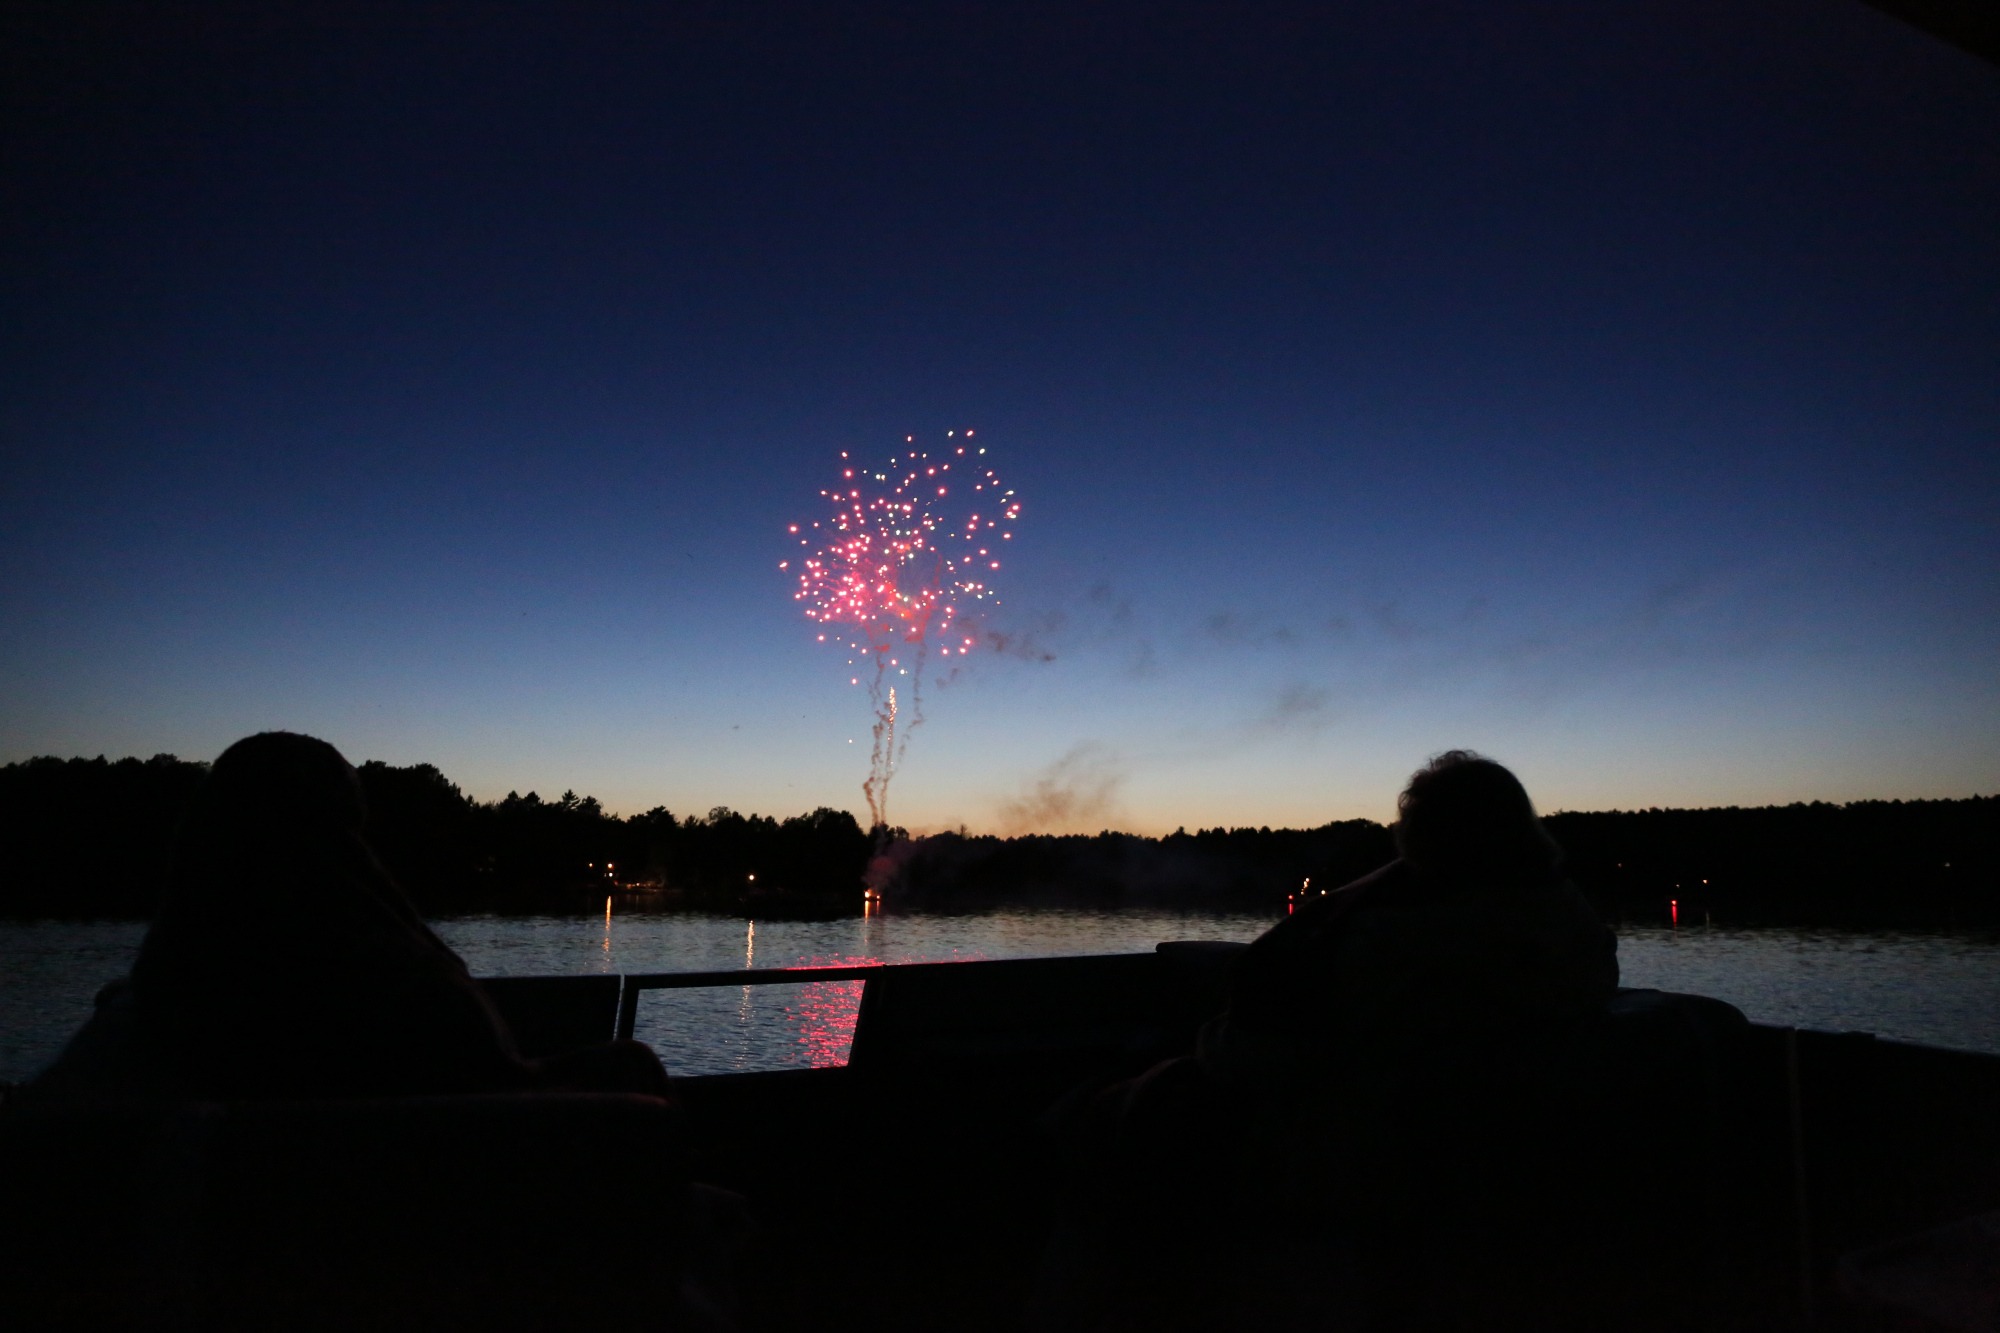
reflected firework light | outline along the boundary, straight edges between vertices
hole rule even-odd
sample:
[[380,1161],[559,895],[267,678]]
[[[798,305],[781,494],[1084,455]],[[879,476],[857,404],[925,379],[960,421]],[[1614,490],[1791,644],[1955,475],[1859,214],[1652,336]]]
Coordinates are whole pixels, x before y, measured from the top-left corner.
[[[995,601],[990,577],[1001,569],[999,552],[1020,512],[1020,500],[1001,483],[983,447],[968,430],[947,432],[944,446],[934,452],[906,436],[905,447],[880,468],[865,468],[846,451],[840,455],[839,481],[819,494],[828,507],[821,519],[789,527],[801,553],[778,566],[797,575],[796,598],[825,641],[832,639],[848,649],[852,684],[866,686],[875,718],[869,773],[863,787],[873,827],[887,826],[888,785],[922,716],[922,679],[932,652],[947,661],[970,654],[978,638],[968,630],[982,608]],[[900,721],[896,681],[906,680],[906,718]]]

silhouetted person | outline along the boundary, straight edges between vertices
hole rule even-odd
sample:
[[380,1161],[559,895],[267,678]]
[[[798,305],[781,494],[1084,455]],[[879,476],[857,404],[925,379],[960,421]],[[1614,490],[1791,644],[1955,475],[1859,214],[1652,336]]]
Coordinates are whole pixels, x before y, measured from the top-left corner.
[[1054,1244],[1043,1281],[1044,1328],[1355,1327],[1375,1319],[1395,1238],[1422,1229],[1413,1212],[1434,1206],[1461,1167],[1513,1151],[1502,1125],[1481,1123],[1479,1103],[1596,1020],[1617,989],[1616,940],[1560,872],[1561,857],[1518,780],[1503,766],[1465,751],[1450,751],[1417,772],[1398,800],[1397,860],[1361,880],[1305,902],[1251,945],[1236,964],[1225,1010],[1202,1029],[1196,1056],[1169,1061],[1098,1094],[1068,1121],[1087,1195]]
[[1561,854],[1520,783],[1507,768],[1467,751],[1449,751],[1415,773],[1398,799],[1397,860],[1356,882],[1305,902],[1253,944],[1238,965],[1226,1011],[1203,1032],[1200,1057],[1205,1072],[1227,1084],[1272,1090],[1335,1082],[1342,1105],[1381,1095],[1413,1066],[1468,1058],[1571,1027],[1596,1015],[1617,988],[1616,939],[1561,873]]
[[524,1060],[505,1024],[457,955],[426,926],[364,840],[365,806],[357,773],[331,744],[310,737],[271,731],[236,742],[219,757],[183,820],[172,855],[163,903],[142,945],[129,982],[101,996],[97,1015],[35,1086],[50,1095],[153,1094],[225,1100],[506,1091],[549,1087],[667,1094],[666,1074],[649,1048],[635,1042],[615,1042],[551,1061]]
[[[276,731],[240,740],[217,759],[176,835],[163,902],[127,981],[106,989],[94,1017],[21,1099],[27,1130],[68,1151],[80,1135],[112,1164],[94,1176],[109,1203],[81,1232],[136,1237],[134,1253],[171,1255],[177,1284],[162,1316],[171,1324],[289,1326],[305,1314],[329,1326],[519,1325],[522,1305],[563,1289],[601,1322],[664,1321],[674,1327],[732,1328],[736,1269],[750,1226],[740,1197],[689,1182],[692,1150],[657,1056],[636,1041],[609,1042],[546,1060],[529,1060],[463,962],[423,922],[364,841],[365,806],[357,773],[329,743]],[[199,1234],[160,1241],[151,1230],[191,1196],[202,1201]],[[609,1236],[559,1225],[578,1206],[610,1229]],[[649,1094],[619,1097],[439,1095],[558,1092]]]

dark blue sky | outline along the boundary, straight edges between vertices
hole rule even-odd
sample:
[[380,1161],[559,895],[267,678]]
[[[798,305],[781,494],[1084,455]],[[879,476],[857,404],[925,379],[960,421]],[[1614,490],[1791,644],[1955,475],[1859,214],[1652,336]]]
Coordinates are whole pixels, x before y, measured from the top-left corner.
[[889,810],[911,827],[1167,827],[1385,816],[1401,777],[1433,750],[1470,744],[1515,765],[1549,809],[1972,794],[2000,781],[2000,71],[1850,0],[1587,3],[1355,5],[976,4],[51,6],[8,10],[0,390],[0,762],[39,753],[212,755],[243,732],[277,725],[325,735],[357,759],[435,762],[479,796],[574,787],[619,808],[861,809],[869,706],[790,600],[785,525],[814,515],[842,448],[866,458],[972,426],[1026,504],[990,626],[1024,649],[982,656],[928,696]]

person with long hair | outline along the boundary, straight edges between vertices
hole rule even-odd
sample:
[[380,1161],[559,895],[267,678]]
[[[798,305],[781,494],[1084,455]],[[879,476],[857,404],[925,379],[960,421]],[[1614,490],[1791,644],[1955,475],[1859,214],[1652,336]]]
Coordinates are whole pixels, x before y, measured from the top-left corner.
[[666,1074],[648,1046],[622,1040],[543,1062],[522,1057],[505,1023],[458,956],[426,925],[365,840],[366,807],[358,774],[335,747],[320,739],[286,732],[264,732],[234,743],[217,759],[181,824],[170,858],[162,904],[141,946],[129,982],[110,987],[92,1021],[34,1087],[39,1094],[152,1093],[218,1100],[490,1092],[551,1088],[667,1094]]

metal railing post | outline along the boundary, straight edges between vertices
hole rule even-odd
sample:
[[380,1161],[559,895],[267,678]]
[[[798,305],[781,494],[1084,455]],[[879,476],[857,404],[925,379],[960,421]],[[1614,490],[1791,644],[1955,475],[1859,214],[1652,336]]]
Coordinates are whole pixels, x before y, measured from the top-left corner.
[[635,1032],[638,1006],[641,989],[621,973],[619,1005],[615,1036],[619,1039],[631,1039]]

